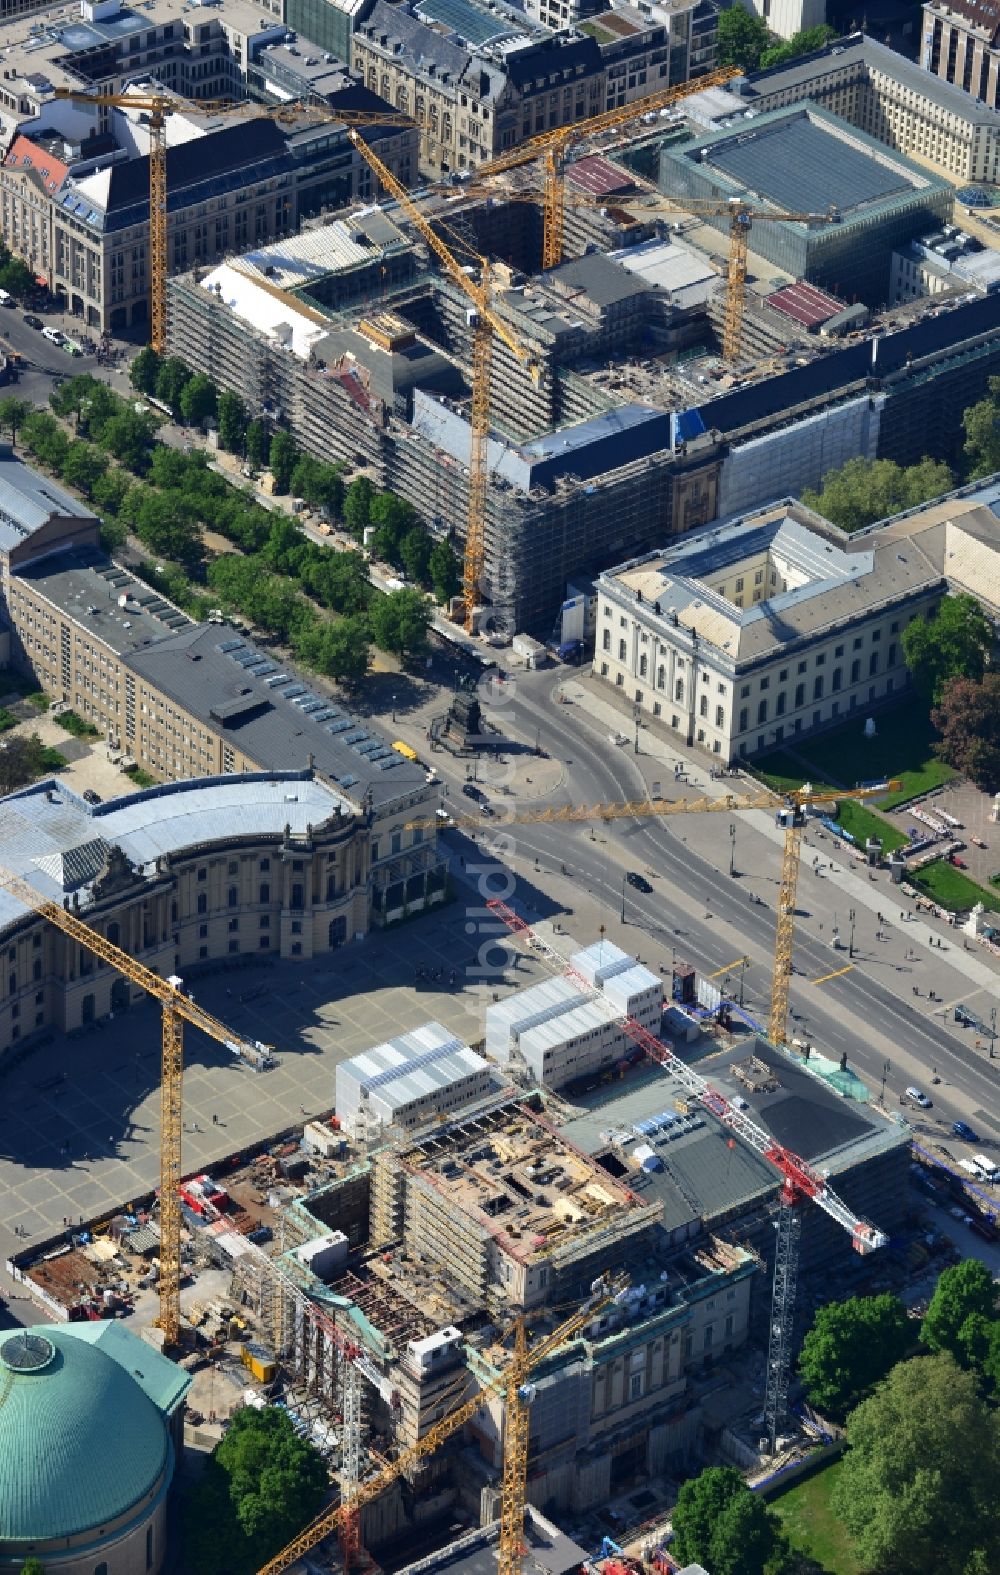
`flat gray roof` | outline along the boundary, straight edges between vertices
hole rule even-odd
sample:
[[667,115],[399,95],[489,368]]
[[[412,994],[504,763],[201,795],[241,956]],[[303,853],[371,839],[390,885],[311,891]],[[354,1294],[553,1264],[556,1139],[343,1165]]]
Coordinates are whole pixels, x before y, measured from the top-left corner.
[[869,155],[831,135],[827,129],[803,114],[756,127],[744,127],[737,138],[723,142],[704,162],[723,171],[747,189],[774,203],[779,208],[793,211],[824,212],[832,206],[845,213],[864,205],[914,188],[902,167],[873,159]]
[[357,719],[343,703],[313,690],[311,681],[287,664],[259,649],[250,638],[227,625],[195,624],[144,649],[129,651],[125,664],[267,770],[305,769],[311,763],[356,805],[368,794],[375,811],[426,791],[426,768],[401,756],[370,721]]
[[1000,113],[958,87],[944,80],[871,37],[856,33],[833,41],[828,45],[785,66],[779,66],[753,74],[733,88],[745,101],[766,97],[773,93],[801,87],[806,95],[810,84],[825,73],[853,65],[860,65],[886,73],[908,89],[925,97],[941,108],[973,124],[988,124],[1000,128]]
[[[73,547],[38,559],[18,568],[11,581],[23,580],[74,619],[87,627],[121,657],[141,649],[190,624],[191,620],[165,598],[93,547]],[[128,595],[128,605],[121,609],[117,603],[121,595]]]

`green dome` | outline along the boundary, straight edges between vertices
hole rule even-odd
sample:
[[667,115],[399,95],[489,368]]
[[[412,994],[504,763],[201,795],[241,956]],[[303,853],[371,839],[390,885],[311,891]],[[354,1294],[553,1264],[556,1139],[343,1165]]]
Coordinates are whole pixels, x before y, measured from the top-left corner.
[[139,1504],[154,1489],[168,1461],[168,1437],[163,1417],[132,1374],[100,1349],[55,1325],[0,1334],[0,1541],[43,1542],[105,1527]]

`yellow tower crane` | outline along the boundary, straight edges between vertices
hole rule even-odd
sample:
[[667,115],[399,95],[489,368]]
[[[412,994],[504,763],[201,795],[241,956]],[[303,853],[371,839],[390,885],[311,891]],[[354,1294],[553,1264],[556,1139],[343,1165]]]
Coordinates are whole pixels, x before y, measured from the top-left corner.
[[23,904],[161,1003],[162,1017],[160,1177],[160,1264],[158,1324],[166,1347],[176,1347],[180,1338],[180,1275],[182,1113],[183,1029],[186,1021],[234,1053],[258,1063],[268,1048],[257,1044],[250,1046],[183,992],[180,978],[162,979],[69,910],[44,897],[17,874],[0,866],[0,887]]
[[702,91],[725,84],[741,73],[737,67],[724,67],[702,77],[659,90],[633,102],[522,140],[512,149],[477,167],[474,173],[477,180],[541,159],[545,162],[543,268],[547,269],[558,265],[562,258],[564,185],[563,178],[565,158],[569,148],[580,140],[627,125]]
[[[727,793],[719,798],[661,799],[597,803],[592,805],[562,805],[498,814],[500,825],[606,821],[648,817],[660,818],[677,814],[734,813],[751,809],[774,812],[785,833],[777,909],[774,961],[768,1036],[774,1045],[786,1044],[798,874],[806,806],[829,805],[842,801],[872,799],[901,787],[899,780],[885,780],[848,790],[814,789],[808,784],[784,796],[765,788],[742,794]],[[457,827],[483,827],[482,816],[460,815],[450,821]],[[407,828],[433,826],[435,822],[423,819],[407,822]]]
[[[500,201],[544,202],[545,212],[545,231],[543,243],[543,268],[555,266],[562,260],[563,223],[565,206],[590,207],[607,206],[612,199],[614,206],[628,210],[639,202],[648,213],[652,199],[671,213],[687,213],[700,217],[726,217],[729,221],[729,240],[722,356],[730,364],[740,357],[746,294],[747,261],[751,228],[758,222],[796,222],[811,225],[839,223],[840,214],[833,206],[825,212],[769,212],[755,207],[742,196],[723,200],[676,197],[661,192],[649,183],[636,179],[637,191],[616,193],[613,198],[599,198],[582,193],[566,194],[563,180],[556,221],[548,173],[544,189],[519,187],[513,190],[479,185],[481,171],[477,172],[475,183],[466,189],[469,197],[490,196]],[[498,172],[492,164],[484,171],[488,176]]]
[[541,370],[531,350],[521,342],[512,325],[503,320],[494,310],[489,260],[478,257],[479,281],[469,276],[430,221],[423,214],[403,186],[356,131],[352,129],[349,136],[385,188],[395,198],[471,304],[470,322],[473,332],[472,397],[468,511],[463,573],[466,630],[472,633],[485,561],[485,536],[488,476],[487,450],[490,419],[490,385],[493,336],[497,336],[528,371],[536,387],[541,383]]
[[[56,87],[54,96],[82,104],[136,111],[146,116],[150,140],[149,163],[149,213],[150,345],[158,353],[165,351],[167,326],[166,286],[169,269],[167,237],[167,160],[166,119],[172,114],[213,116],[222,113],[243,112],[250,118],[268,118],[281,121],[320,113],[295,103],[270,108],[253,101],[185,100],[169,93],[67,89]],[[388,110],[382,112],[344,111],[322,113],[320,117],[351,127],[366,125],[411,125],[412,117]]]
[[528,1418],[531,1396],[526,1383],[532,1371],[553,1352],[568,1341],[627,1285],[625,1279],[602,1282],[581,1308],[535,1345],[528,1345],[525,1316],[518,1317],[513,1323],[514,1349],[506,1366],[469,1399],[432,1426],[415,1444],[405,1449],[376,1475],[358,1485],[350,1500],[323,1511],[277,1555],[260,1569],[257,1575],[280,1575],[379,1496],[395,1481],[430,1455],[474,1417],[492,1395],[503,1394],[506,1431],[504,1450],[500,1548],[500,1575],[520,1575],[528,1459]]

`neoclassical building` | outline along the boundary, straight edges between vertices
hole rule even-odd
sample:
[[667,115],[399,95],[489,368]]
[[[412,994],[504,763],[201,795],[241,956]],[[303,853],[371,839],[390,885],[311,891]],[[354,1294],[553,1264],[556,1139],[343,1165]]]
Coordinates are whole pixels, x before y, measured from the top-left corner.
[[[0,801],[0,862],[29,882],[44,897],[68,905],[104,936],[160,975],[196,976],[199,967],[236,955],[310,960],[369,930],[372,841],[368,817],[309,771],[212,777],[169,784],[97,806],[88,805],[58,778],[44,781]],[[45,1031],[68,1032],[113,1013],[117,1015],[144,998],[143,992],[5,892],[0,890],[0,946],[6,951],[0,974],[0,1058],[18,1042]]]

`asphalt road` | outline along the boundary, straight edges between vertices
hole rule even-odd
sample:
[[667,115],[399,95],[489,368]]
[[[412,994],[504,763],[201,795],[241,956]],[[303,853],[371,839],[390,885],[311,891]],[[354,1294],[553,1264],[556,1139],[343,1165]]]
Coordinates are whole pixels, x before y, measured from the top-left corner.
[[[525,874],[527,892],[534,884],[570,902],[583,891],[612,913],[620,912],[625,869],[655,871],[653,895],[645,896],[625,886],[628,925],[643,930],[653,946],[694,963],[702,974],[721,971],[743,952],[756,964],[750,977],[759,981],[746,1003],[765,1022],[776,916],[767,904],[750,904],[743,886],[728,875],[729,843],[720,826],[718,865],[695,852],[669,823],[649,819],[603,823],[593,836],[585,825],[529,824],[513,827],[513,847],[504,861]],[[981,1129],[991,1121],[993,1142],[1000,1142],[999,1061],[990,1062],[941,1022],[865,971],[863,961],[848,975],[815,988],[812,982],[836,969],[842,956],[799,926],[796,937],[791,1011],[808,1020],[808,1036],[825,1055],[846,1058],[872,1088],[879,1089],[887,1060],[886,1097],[889,1103],[909,1081],[921,1083],[935,1099],[934,1113],[907,1112],[915,1125],[929,1137],[960,1115]],[[511,735],[533,744],[537,733],[547,753],[565,762],[567,783],[554,797],[559,801],[588,802],[645,797],[648,790],[631,751],[615,747],[582,706],[565,707],[555,702],[552,672],[518,676],[493,716]],[[888,973],[909,996],[909,974]],[[933,1068],[942,1079],[942,1090],[929,1085]],[[739,968],[730,971],[729,994],[738,983]],[[446,773],[445,757],[437,753],[434,765]],[[480,779],[489,786],[489,770],[480,768]]]
[[[23,321],[25,309],[18,307],[0,307],[0,335],[25,357],[26,367],[17,383],[9,382],[0,388],[0,398],[14,395],[41,406],[46,406],[55,380],[87,372],[111,381],[118,392],[125,392],[126,386],[120,374],[107,367],[100,367],[94,355],[71,356],[65,350],[43,338],[40,330],[33,330]],[[97,331],[86,329],[78,320],[60,313],[40,312],[36,314],[48,326],[56,327],[74,339],[84,336],[99,338]]]

